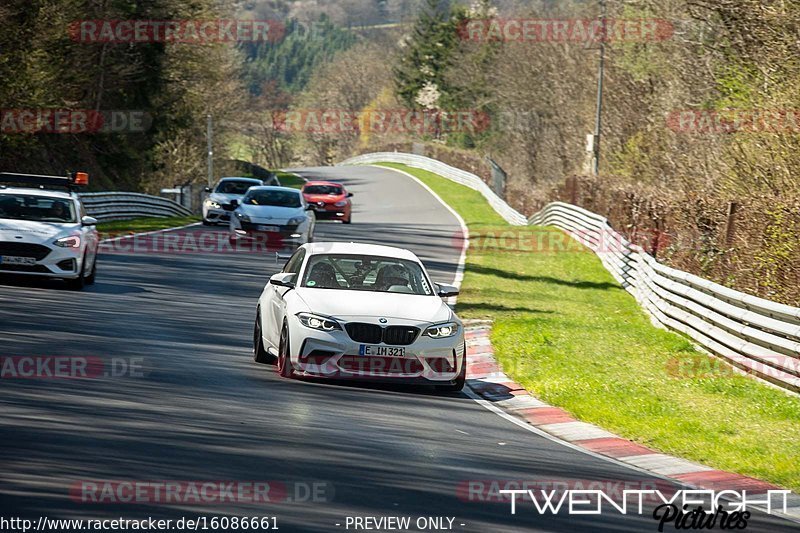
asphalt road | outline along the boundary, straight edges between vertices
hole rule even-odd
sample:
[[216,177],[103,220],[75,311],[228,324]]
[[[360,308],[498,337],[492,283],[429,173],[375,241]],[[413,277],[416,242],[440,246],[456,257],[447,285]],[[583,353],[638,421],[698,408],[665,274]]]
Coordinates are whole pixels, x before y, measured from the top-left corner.
[[[5,281],[0,286],[0,356],[87,356],[142,361],[143,375],[73,380],[0,379],[0,514],[4,517],[117,518],[223,516],[276,516],[281,531],[344,531],[347,516],[455,516],[453,531],[655,531],[658,523],[650,517],[607,512],[601,516],[538,515],[529,505],[511,516],[508,504],[463,501],[456,492],[466,480],[602,480],[652,483],[654,479],[541,438],[484,409],[465,395],[440,395],[430,389],[280,380],[273,367],[253,364],[250,349],[255,303],[269,276],[280,268],[273,257],[246,253],[189,254],[134,252],[101,255],[97,284],[80,293],[66,291],[57,283]],[[451,282],[460,251],[452,242],[459,229],[456,219],[418,184],[392,171],[367,168],[304,169],[310,176],[340,179],[355,193],[353,224],[319,223],[316,240],[366,241],[408,247],[420,255],[438,281]],[[141,503],[94,504],[71,500],[69,490],[76,482],[100,480],[155,481],[169,480],[266,481],[318,483],[323,491],[315,501],[169,505]],[[747,531],[796,531],[797,525],[762,515],[752,518]]]

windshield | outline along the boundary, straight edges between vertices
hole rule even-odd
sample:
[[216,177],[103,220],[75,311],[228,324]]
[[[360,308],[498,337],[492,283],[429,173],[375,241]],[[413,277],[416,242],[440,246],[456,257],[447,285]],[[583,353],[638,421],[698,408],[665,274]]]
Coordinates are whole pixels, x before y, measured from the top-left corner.
[[302,191],[306,194],[317,195],[342,195],[342,188],[338,186],[328,185],[312,185],[307,187]]
[[247,205],[271,206],[297,208],[301,206],[302,204],[299,192],[276,190],[255,190],[248,193],[242,202]]
[[434,295],[431,286],[419,262],[381,256],[320,254],[311,257],[305,271],[301,286],[308,288],[341,289],[375,292],[387,292],[417,295]]
[[70,200],[32,195],[10,194],[0,194],[0,218],[7,219],[26,220],[44,222],[75,223],[77,219],[74,203]]
[[215,193],[229,194],[244,195],[250,187],[257,186],[260,184],[252,181],[240,181],[230,180],[226,181],[220,182],[216,189]]

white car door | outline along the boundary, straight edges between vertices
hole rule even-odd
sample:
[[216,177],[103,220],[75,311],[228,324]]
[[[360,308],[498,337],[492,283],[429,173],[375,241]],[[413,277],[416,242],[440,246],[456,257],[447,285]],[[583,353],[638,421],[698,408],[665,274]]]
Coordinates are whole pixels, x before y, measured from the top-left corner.
[[[95,226],[81,226],[82,238],[86,244],[85,253],[86,264],[84,267],[84,272],[88,273],[87,265],[91,265],[94,263],[99,243],[99,238],[97,230]],[[82,203],[78,202],[79,212],[80,219],[88,215]]]
[[[277,348],[280,340],[280,333],[285,315],[286,303],[284,298],[287,292],[294,290],[289,288],[268,284],[266,289],[268,302],[267,309],[262,310],[268,315],[265,335],[266,339],[273,347]],[[306,249],[300,248],[293,255],[286,264],[281,272],[286,273],[292,273],[296,275],[296,282],[299,282],[299,275],[306,253]]]

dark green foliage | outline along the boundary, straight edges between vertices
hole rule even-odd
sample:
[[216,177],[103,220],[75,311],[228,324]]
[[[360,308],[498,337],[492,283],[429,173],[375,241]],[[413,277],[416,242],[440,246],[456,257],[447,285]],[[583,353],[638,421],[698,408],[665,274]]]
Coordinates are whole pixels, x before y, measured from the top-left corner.
[[140,189],[159,156],[159,143],[197,129],[197,123],[205,120],[197,101],[188,102],[184,94],[214,80],[213,72],[204,79],[196,74],[198,65],[212,47],[157,43],[139,44],[85,43],[71,37],[70,24],[83,20],[176,20],[218,18],[214,1],[151,0],[135,2],[127,0],[4,0],[0,5],[0,80],[0,109],[68,110],[133,110],[145,113],[151,120],[146,132],[61,134],[0,132],[0,170],[26,172],[61,173],[68,169],[88,170],[92,175],[92,188]]
[[406,42],[406,48],[399,65],[395,69],[395,80],[397,94],[406,105],[412,108],[418,108],[417,98],[421,90],[427,85],[434,85],[441,94],[440,107],[447,109],[453,107],[452,95],[445,76],[447,70],[452,64],[454,54],[459,44],[459,27],[466,20],[463,8],[452,6],[448,0],[426,0],[425,5],[422,9]]
[[318,21],[310,26],[300,24],[297,20],[291,20],[287,25],[285,38],[278,43],[262,42],[243,44],[242,49],[245,54],[245,67],[244,72],[245,80],[252,94],[259,95],[265,82],[277,81],[284,90],[294,92],[302,90],[306,85],[316,67],[329,60],[339,51],[346,50],[356,42],[356,37],[352,32],[338,27],[331,22],[327,15],[323,14]]

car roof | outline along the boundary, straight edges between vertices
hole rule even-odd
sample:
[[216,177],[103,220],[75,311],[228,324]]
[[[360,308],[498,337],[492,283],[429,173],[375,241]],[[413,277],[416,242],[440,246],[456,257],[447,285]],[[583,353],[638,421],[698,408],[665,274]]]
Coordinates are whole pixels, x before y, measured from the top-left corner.
[[318,242],[304,245],[310,255],[325,254],[340,254],[367,255],[389,257],[409,260],[417,262],[421,262],[417,256],[412,252],[406,249],[388,246],[349,242]]
[[289,187],[277,186],[257,186],[255,187],[251,187],[250,190],[263,191],[273,190],[280,191],[291,192],[295,193],[299,195],[300,191],[297,189]]
[[220,179],[220,182],[229,181],[249,181],[258,183],[262,183],[264,181],[262,180],[257,178],[245,177],[224,177]]
[[304,185],[304,187],[318,185],[336,186],[340,187],[344,187],[343,184],[336,182],[320,180],[308,180]]
[[76,197],[73,193],[65,191],[60,191],[48,189],[23,187],[12,187],[0,186],[0,194],[9,193],[34,195],[52,198],[69,199],[76,199]]

